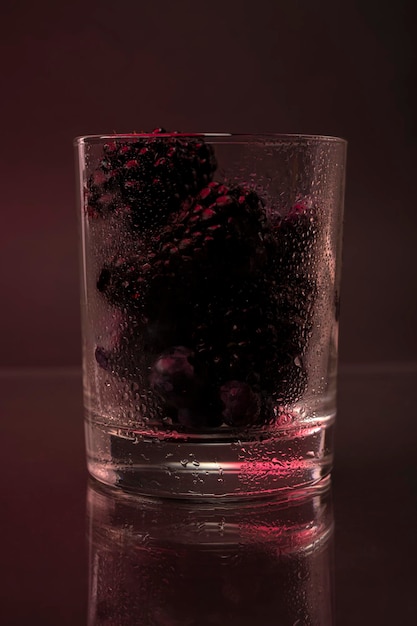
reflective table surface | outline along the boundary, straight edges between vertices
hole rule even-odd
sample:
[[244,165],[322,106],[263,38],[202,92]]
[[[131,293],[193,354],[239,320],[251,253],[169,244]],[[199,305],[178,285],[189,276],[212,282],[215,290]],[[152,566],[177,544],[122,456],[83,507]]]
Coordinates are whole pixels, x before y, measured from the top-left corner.
[[288,501],[266,500],[242,504],[197,504],[136,498],[101,487],[88,479],[85,465],[80,371],[76,369],[2,371],[0,377],[1,474],[2,478],[0,624],[6,626],[36,625],[53,626],[203,626],[404,625],[417,623],[417,415],[413,393],[417,388],[417,365],[398,364],[394,366],[350,367],[340,369],[335,468],[331,480],[309,491],[293,493]]

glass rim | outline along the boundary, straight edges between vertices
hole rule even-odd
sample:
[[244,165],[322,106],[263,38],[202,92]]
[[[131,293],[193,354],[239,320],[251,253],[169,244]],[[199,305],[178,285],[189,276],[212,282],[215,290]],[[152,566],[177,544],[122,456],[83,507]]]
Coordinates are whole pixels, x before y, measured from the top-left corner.
[[74,146],[78,147],[91,144],[98,144],[103,142],[122,139],[123,140],[146,139],[156,138],[165,139],[174,137],[181,138],[196,138],[200,137],[204,139],[219,140],[219,143],[240,144],[250,144],[274,142],[292,141],[316,143],[332,143],[346,146],[348,142],[344,139],[336,136],[316,134],[292,133],[237,133],[215,132],[182,132],[146,133],[124,133],[102,134],[81,135],[74,138],[73,142]]

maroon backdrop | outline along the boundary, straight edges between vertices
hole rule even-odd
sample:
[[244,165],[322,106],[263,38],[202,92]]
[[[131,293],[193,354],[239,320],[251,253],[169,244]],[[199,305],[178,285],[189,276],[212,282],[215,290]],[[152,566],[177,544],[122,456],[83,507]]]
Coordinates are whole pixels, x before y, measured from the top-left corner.
[[385,7],[378,1],[243,0],[127,2],[73,0],[68,2],[16,0],[2,9],[1,66],[3,93],[0,103],[2,124],[0,150],[2,181],[2,227],[0,231],[1,291],[2,297],[0,366],[79,364],[80,356],[77,235],[72,137],[82,134],[148,130],[162,125],[170,129],[248,132],[302,132],[340,135],[349,140],[342,306],[341,362],[415,360],[417,345],[416,260],[415,160],[416,139],[411,88],[413,81],[412,3],[402,0]]

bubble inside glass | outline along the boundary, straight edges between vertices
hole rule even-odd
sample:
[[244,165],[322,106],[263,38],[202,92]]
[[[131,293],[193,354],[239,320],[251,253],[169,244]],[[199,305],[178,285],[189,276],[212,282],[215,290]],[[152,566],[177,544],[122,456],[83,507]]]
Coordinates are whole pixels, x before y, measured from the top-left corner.
[[82,137],[75,140],[79,178],[79,212],[81,224],[83,355],[87,458],[90,473],[102,482],[147,495],[196,498],[241,498],[265,495],[316,482],[329,473],[332,463],[332,431],[336,409],[336,378],[341,242],[346,142],[336,138],[313,136],[259,136],[156,133]]

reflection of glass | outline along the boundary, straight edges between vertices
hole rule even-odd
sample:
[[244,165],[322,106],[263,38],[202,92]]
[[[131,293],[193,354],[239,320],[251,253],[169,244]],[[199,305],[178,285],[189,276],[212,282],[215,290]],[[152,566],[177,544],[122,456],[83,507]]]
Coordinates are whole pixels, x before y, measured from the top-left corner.
[[329,626],[333,624],[332,544],[333,520],[330,486],[327,480],[324,485],[293,495],[286,501],[269,500],[236,505],[230,504],[198,504],[190,507],[186,502],[140,499],[91,484],[88,493],[90,559],[89,626],[278,626]]
[[88,469],[100,481],[148,495],[184,497],[251,497],[315,483],[330,472],[333,455],[332,435],[335,412],[338,313],[345,154],[347,144],[338,138],[296,135],[185,135],[158,131],[148,134],[81,137],[76,141],[80,192],[79,199],[81,233],[84,378]]

